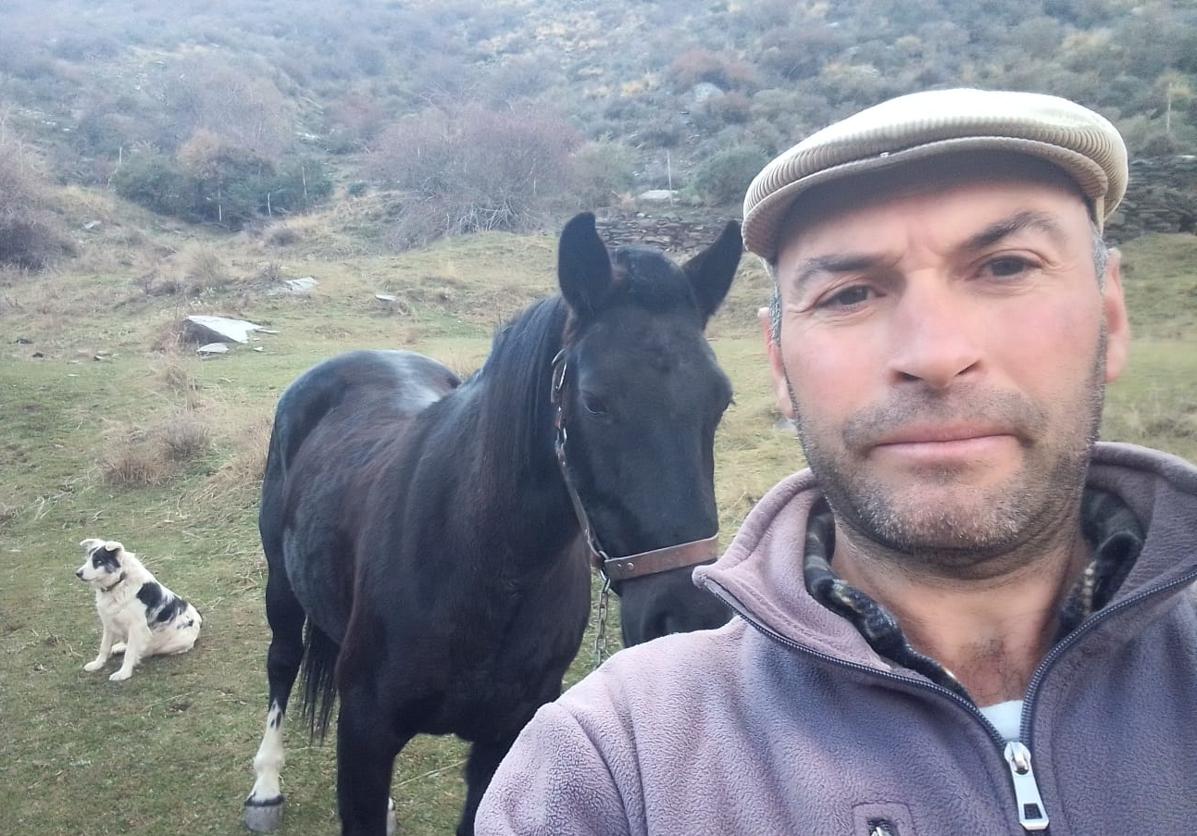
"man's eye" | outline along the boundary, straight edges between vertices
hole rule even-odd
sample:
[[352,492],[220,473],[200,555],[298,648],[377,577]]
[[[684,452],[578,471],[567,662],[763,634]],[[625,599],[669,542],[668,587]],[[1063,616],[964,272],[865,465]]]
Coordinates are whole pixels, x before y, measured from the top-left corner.
[[819,303],[818,307],[827,308],[848,308],[862,303],[868,300],[874,291],[867,285],[856,285],[841,290],[827,297]]
[[1027,260],[1019,257],[1000,257],[987,262],[982,270],[993,276],[1001,278],[1006,278],[1018,276],[1028,271],[1032,266]]

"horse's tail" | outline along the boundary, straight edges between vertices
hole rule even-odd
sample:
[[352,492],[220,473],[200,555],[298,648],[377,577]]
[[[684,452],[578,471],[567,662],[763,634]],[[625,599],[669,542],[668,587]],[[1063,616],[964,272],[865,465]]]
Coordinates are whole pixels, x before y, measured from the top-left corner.
[[305,649],[302,668],[303,688],[302,713],[308,724],[311,738],[323,741],[336,697],[335,669],[340,647],[329,636],[313,624],[309,618],[306,626],[304,639]]

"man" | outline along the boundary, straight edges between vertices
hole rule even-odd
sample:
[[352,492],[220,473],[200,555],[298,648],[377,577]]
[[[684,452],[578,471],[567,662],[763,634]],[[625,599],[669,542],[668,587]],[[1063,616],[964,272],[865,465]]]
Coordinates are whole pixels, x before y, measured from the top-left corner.
[[768,265],[778,287],[766,338],[780,405],[794,418],[810,469],[781,482],[755,507],[724,557],[695,578],[741,616],[720,630],[673,636],[623,652],[535,717],[494,778],[476,821],[479,834],[987,834],[1044,831],[1061,834],[1190,833],[1197,817],[1197,609],[1191,587],[1197,576],[1197,470],[1176,457],[1127,445],[1095,444],[1104,388],[1124,367],[1129,338],[1117,253],[1105,250],[1099,229],[1125,192],[1125,145],[1106,119],[1066,100],[1032,94],[954,90],[901,96],[818,132],[771,162],[751,184],[745,203],[744,240]]

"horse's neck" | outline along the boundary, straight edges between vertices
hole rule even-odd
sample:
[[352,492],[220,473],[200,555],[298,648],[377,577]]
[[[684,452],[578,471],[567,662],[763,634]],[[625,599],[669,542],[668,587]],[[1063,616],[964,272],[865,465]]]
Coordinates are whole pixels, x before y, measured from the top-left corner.
[[544,426],[531,426],[512,415],[508,421],[493,422],[483,431],[486,410],[498,406],[487,401],[486,381],[475,381],[462,393],[465,433],[463,441],[470,449],[461,451],[461,459],[471,463],[464,476],[469,481],[464,487],[473,497],[471,512],[488,536],[496,536],[516,548],[523,541],[527,550],[556,552],[563,549],[577,536],[578,527],[555,456],[551,418],[544,421]]

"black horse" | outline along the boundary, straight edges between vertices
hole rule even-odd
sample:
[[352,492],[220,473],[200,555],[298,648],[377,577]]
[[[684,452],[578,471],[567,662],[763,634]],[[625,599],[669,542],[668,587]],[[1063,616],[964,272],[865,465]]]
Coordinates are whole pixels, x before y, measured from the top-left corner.
[[[272,829],[281,815],[282,728],[290,691],[303,661],[305,710],[314,732],[322,734],[337,696],[338,802],[343,834],[384,834],[388,825],[388,795],[395,756],[416,733],[455,734],[472,743],[465,772],[469,790],[457,833],[472,833],[475,810],[500,760],[539,705],[555,699],[586,626],[590,591],[584,526],[595,550],[612,559],[613,587],[621,597],[625,644],[673,632],[719,626],[729,618],[721,603],[692,586],[688,564],[715,554],[700,547],[718,527],[713,488],[713,438],[732,391],[702,332],[730,286],[742,249],[738,226],[730,223],[716,243],[680,268],[655,249],[623,246],[609,254],[587,213],[568,222],[559,241],[559,295],[536,302],[498,333],[485,366],[463,384],[445,367],[418,353],[359,350],[311,368],[287,389],[279,403],[270,442],[259,522],[269,569],[265,604],[273,637],[268,652],[269,703],[265,735],[254,761],[256,780],[244,810],[250,829]],[[652,564],[660,548],[670,569],[645,575],[629,563]]]

